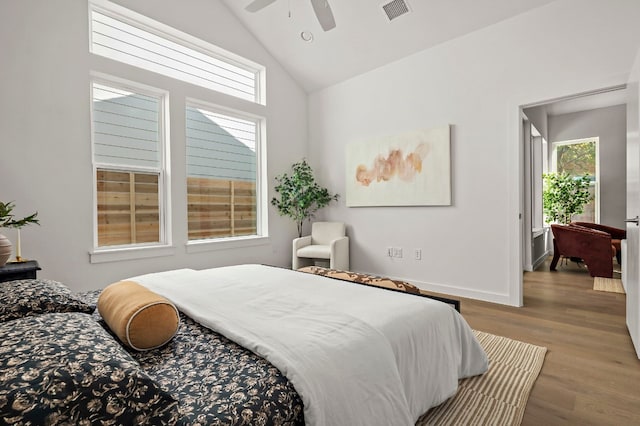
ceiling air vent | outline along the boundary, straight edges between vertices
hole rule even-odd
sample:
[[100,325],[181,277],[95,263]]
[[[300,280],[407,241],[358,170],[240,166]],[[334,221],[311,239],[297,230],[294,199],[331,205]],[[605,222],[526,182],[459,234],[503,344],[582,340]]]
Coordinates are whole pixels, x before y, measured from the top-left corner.
[[396,18],[409,12],[409,8],[407,4],[404,0],[394,0],[390,2],[383,5],[382,7],[387,16],[390,21]]

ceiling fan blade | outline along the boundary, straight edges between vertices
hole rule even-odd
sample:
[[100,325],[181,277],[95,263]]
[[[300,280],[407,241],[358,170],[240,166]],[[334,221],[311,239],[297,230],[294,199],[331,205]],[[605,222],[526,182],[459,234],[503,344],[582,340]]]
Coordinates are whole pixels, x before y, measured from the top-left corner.
[[311,0],[312,5],[317,18],[320,24],[324,31],[330,30],[336,27],[335,20],[330,6],[327,0]]
[[249,12],[256,12],[271,4],[275,2],[277,0],[255,0],[245,7],[245,9]]

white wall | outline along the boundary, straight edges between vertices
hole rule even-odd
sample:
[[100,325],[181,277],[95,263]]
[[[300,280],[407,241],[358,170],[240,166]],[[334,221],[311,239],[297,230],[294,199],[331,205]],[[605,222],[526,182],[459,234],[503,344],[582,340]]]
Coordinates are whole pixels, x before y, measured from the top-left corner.
[[599,137],[600,207],[600,223],[625,229],[626,207],[626,105],[619,105],[606,108],[601,108],[593,110],[553,116],[548,116],[549,142],[556,142],[594,137]]
[[[321,167],[321,180],[333,190],[345,194],[345,144],[451,123],[453,203],[451,207],[415,207],[345,208],[344,201],[323,213],[326,218],[345,221],[350,227],[352,269],[412,280],[425,288],[454,294],[516,305],[521,301],[520,227],[519,110],[520,106],[625,83],[640,41],[637,23],[640,19],[640,1],[560,0],[549,5],[414,55],[310,95],[309,110],[311,160]],[[395,261],[386,257],[386,246],[404,247],[405,258]],[[413,260],[413,248],[422,248],[423,261]]]
[[[76,290],[98,288],[121,278],[146,272],[185,267],[200,268],[246,262],[256,262],[283,265],[290,264],[290,241],[296,234],[294,224],[269,209],[270,243],[266,245],[193,254],[186,254],[186,200],[184,152],[184,134],[178,119],[172,123],[171,138],[172,161],[174,256],[97,264],[89,264],[89,253],[92,248],[92,179],[89,106],[89,74],[92,69],[119,74],[124,67],[103,58],[90,57],[88,45],[88,10],[86,1],[70,0],[42,1],[0,1],[0,192],[0,201],[16,201],[16,214],[27,214],[37,210],[42,225],[24,228],[22,232],[23,256],[38,260],[43,269],[38,276],[63,281]],[[119,4],[266,66],[267,70],[267,107],[254,106],[252,111],[267,117],[269,199],[272,195],[273,177],[307,154],[306,94],[240,23],[219,0],[118,0]],[[228,100],[222,95],[207,95],[196,86],[180,90],[169,79],[129,67],[126,78],[169,90],[173,118],[184,117],[184,97],[189,96],[213,102],[223,100],[233,107],[243,101]],[[10,239],[15,237],[14,230],[2,230]]]

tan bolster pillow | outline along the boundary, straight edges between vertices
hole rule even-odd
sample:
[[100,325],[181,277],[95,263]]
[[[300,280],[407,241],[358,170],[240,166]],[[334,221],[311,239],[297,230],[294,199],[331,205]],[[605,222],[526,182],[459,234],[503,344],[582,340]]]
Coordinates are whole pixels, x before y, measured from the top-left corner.
[[177,331],[179,324],[179,314],[177,309],[170,301],[133,281],[120,281],[106,287],[100,294],[97,305],[100,314],[109,327],[123,343],[136,350],[147,350],[157,348],[169,342]]

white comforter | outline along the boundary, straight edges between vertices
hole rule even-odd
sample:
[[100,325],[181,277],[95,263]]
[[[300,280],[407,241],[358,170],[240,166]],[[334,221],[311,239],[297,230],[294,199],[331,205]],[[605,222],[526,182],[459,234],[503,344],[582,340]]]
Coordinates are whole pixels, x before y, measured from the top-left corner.
[[184,269],[129,278],[172,300],[181,311],[202,324],[264,357],[281,371],[293,385],[303,401],[305,422],[308,426],[413,425],[421,414],[455,394],[459,378],[485,373],[488,366],[487,357],[464,319],[449,305],[422,297],[338,281],[314,275],[259,265],[240,265],[199,271]]

